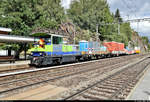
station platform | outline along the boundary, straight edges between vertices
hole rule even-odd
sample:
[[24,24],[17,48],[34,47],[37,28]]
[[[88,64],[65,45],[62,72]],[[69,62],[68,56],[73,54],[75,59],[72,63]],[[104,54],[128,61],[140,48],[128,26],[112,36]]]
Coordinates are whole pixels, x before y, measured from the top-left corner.
[[140,80],[130,94],[127,99],[128,100],[150,100],[150,65],[147,67],[149,68],[145,73],[145,74]]
[[28,64],[31,62],[28,60],[24,60],[26,61],[15,61],[15,63],[4,62],[0,62],[0,71],[12,69],[23,68],[30,66]]

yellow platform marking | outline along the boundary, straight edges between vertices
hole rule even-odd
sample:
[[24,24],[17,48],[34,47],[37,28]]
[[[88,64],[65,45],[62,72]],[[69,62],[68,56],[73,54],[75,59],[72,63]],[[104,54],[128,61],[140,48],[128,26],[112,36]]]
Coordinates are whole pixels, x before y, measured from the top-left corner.
[[50,99],[50,97],[54,96],[66,90],[67,90],[67,88],[59,87],[51,85],[47,85],[42,87],[37,88],[27,91],[26,91],[22,93],[11,96],[4,98],[0,98],[0,100],[43,100]]

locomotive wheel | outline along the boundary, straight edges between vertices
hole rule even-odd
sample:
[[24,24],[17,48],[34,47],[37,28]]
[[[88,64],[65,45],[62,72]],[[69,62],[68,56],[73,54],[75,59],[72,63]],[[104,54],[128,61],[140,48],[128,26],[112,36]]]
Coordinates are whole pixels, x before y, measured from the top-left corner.
[[92,60],[92,57],[88,57],[88,61]]
[[58,62],[60,61],[56,60],[53,60],[53,64],[60,64]]
[[38,68],[39,68],[41,67],[41,63],[34,65]]
[[96,56],[96,59],[99,59],[99,56]]
[[59,58],[58,63],[58,64],[62,64],[63,63],[61,58],[60,60]]
[[42,66],[40,65],[36,65],[37,68],[40,68]]
[[75,62],[79,62],[79,59],[77,58],[76,57]]

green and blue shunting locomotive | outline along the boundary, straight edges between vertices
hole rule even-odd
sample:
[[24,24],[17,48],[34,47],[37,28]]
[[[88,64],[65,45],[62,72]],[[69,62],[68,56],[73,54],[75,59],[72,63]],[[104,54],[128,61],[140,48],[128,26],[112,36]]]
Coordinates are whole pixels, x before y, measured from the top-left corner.
[[31,55],[29,56],[30,62],[31,60],[30,65],[34,65],[39,67],[39,66],[43,65],[60,64],[64,62],[69,62],[78,61],[82,56],[80,51],[79,50],[79,46],[77,45],[71,45],[62,43],[64,42],[63,40],[63,36],[59,35],[43,33],[35,33],[30,36],[34,37],[34,47],[30,49]]

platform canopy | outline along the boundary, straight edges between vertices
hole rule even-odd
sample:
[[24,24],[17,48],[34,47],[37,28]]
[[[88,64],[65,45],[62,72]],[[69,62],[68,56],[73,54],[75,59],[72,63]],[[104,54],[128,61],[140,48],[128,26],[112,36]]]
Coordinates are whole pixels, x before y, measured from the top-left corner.
[[0,27],[0,34],[9,34],[7,33],[12,32],[12,29],[8,28]]
[[50,36],[57,37],[65,37],[61,35],[52,34],[40,32],[36,33],[31,34],[32,37],[52,37]]
[[6,28],[0,27],[0,31],[7,32],[12,32],[12,29],[8,28]]
[[15,36],[11,35],[0,34],[0,42],[3,43],[9,43],[7,42],[16,43],[30,43],[34,42],[34,38],[30,37],[19,36]]
[[[20,36],[11,35],[1,34],[0,32],[0,43],[8,43],[6,42],[15,43],[30,43],[35,42],[35,38],[41,37],[48,38],[52,38],[53,39],[53,43],[56,44],[62,43],[63,39],[64,36],[60,35],[53,34],[43,33],[38,33],[30,34],[30,37]],[[8,32],[12,30],[8,29],[3,29],[3,31],[8,31]]]
[[12,43],[30,43],[34,42],[34,38],[30,37],[18,36],[12,35],[8,35],[9,32],[12,32],[12,29],[8,28],[0,27],[0,43],[9,43],[7,42]]

